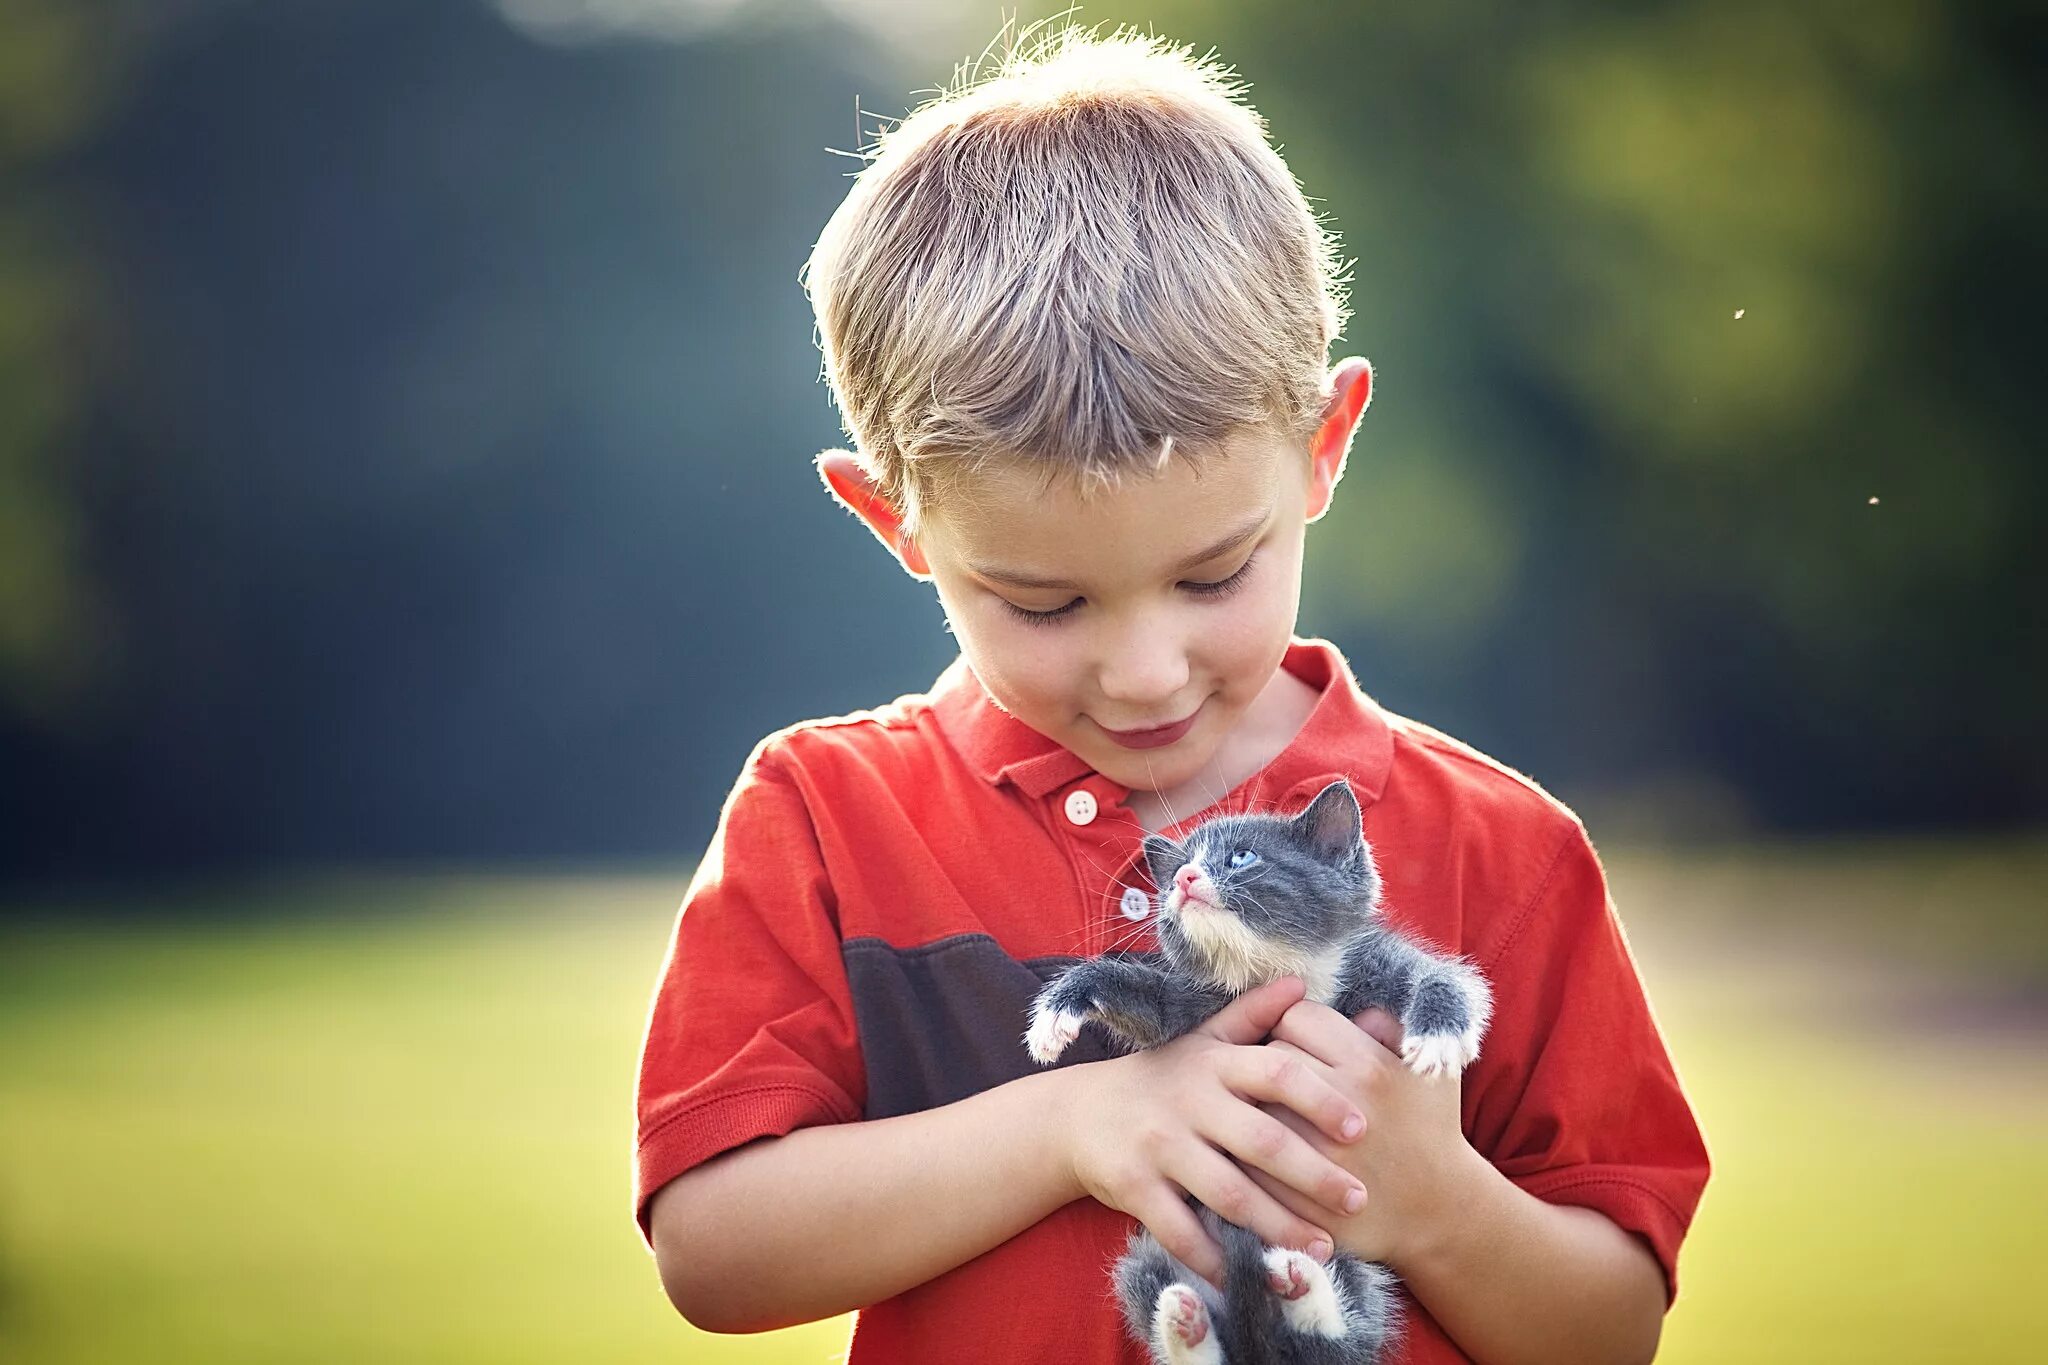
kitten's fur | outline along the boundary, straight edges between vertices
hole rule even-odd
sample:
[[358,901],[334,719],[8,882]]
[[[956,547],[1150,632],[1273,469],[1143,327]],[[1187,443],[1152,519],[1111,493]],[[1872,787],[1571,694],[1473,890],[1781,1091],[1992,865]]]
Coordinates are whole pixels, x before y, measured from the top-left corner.
[[[1491,1012],[1491,990],[1470,962],[1429,952],[1388,927],[1380,916],[1380,877],[1362,831],[1360,808],[1347,782],[1339,778],[1294,817],[1250,813],[1217,816],[1175,841],[1149,834],[1142,845],[1154,884],[1161,889],[1157,929],[1161,952],[1088,959],[1059,975],[1038,995],[1025,1041],[1033,1058],[1049,1065],[1091,1020],[1134,1049],[1157,1047],[1192,1030],[1245,991],[1283,975],[1300,975],[1311,998],[1349,1017],[1377,1005],[1402,1021],[1404,1060],[1420,1074],[1457,1074],[1474,1059]],[[1173,1257],[1141,1226],[1115,1269],[1116,1288],[1131,1336],[1148,1346],[1157,1365],[1373,1365],[1398,1332],[1391,1271],[1339,1250],[1326,1266],[1297,1251],[1274,1248],[1195,1202],[1203,1226],[1225,1251],[1226,1283],[1221,1293]]]

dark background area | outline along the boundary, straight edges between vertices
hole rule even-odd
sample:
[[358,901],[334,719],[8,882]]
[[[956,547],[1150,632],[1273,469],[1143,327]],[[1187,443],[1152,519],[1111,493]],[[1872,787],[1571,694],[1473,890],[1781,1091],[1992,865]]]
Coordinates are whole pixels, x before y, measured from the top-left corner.
[[[543,864],[694,857],[743,756],[767,730],[922,689],[953,655],[939,610],[817,486],[810,455],[840,441],[797,272],[876,117],[901,114],[997,32],[994,6],[717,5],[706,0],[325,0],[136,4],[12,0],[0,13],[0,879],[63,882],[394,860]],[[1372,357],[1380,380],[1333,514],[1312,530],[1302,631],[1338,640],[1375,696],[1536,776],[1605,833],[1666,839],[2037,826],[2048,810],[2040,368],[2048,215],[2040,10],[2017,5],[1700,3],[1089,7],[1082,22],[1139,21],[1232,62],[1354,264],[1348,353]]]

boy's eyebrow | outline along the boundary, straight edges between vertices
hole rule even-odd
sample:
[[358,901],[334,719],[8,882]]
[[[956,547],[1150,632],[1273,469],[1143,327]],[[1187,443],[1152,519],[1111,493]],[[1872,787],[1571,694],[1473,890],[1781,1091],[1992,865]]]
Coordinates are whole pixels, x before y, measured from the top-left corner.
[[[1267,524],[1268,514],[1262,511],[1253,519],[1206,548],[1182,561],[1173,572],[1184,572],[1230,551],[1261,532]],[[1017,588],[1054,590],[1077,590],[1079,586],[1067,580],[1040,576],[991,566],[969,565],[979,575]]]

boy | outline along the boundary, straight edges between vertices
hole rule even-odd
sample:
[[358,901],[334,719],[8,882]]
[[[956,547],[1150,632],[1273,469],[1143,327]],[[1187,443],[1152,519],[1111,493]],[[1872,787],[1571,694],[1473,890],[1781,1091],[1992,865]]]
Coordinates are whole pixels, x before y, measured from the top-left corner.
[[[710,1331],[755,1332],[858,1309],[850,1362],[1144,1361],[1124,1335],[1108,1272],[1138,1222],[1212,1282],[1221,1262],[1182,1193],[1279,1244],[1327,1259],[1333,1241],[1400,1274],[1406,1362],[1649,1361],[1676,1284],[1676,1254],[1708,1175],[1708,1157],[1643,996],[1590,843],[1574,815],[1522,777],[1367,698],[1334,646],[1294,636],[1304,530],[1327,509],[1371,388],[1364,361],[1324,368],[1342,321],[1332,247],[1257,119],[1215,68],[1155,40],[1066,31],[894,129],[827,227],[807,268],[831,385],[860,451],[819,457],[824,483],[944,605],[962,654],[926,694],[771,734],[750,755],[686,897],[650,1013],[637,1090],[636,1212],[677,1310]],[[1336,775],[1358,793],[1395,924],[1475,962],[1494,986],[1495,1016],[1478,1061],[1459,1079],[1422,1080],[1398,1063],[1399,1026],[1380,1011],[1345,1020],[1286,978],[1249,993],[1190,1036],[1150,1052],[1110,1057],[1090,1029],[1053,1070],[1033,1066],[1022,1043],[1032,996],[1075,957],[1150,946],[1152,906],[1139,841],[1230,809],[1294,812]],[[1214,1359],[1162,1322],[1156,1340],[1171,1359]]]

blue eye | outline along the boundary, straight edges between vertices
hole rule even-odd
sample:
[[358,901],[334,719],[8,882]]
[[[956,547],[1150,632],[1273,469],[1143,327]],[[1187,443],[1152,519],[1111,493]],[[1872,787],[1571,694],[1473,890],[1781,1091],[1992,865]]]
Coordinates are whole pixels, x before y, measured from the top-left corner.
[[1228,866],[1233,869],[1248,867],[1259,862],[1259,856],[1251,850],[1238,850],[1230,855]]

